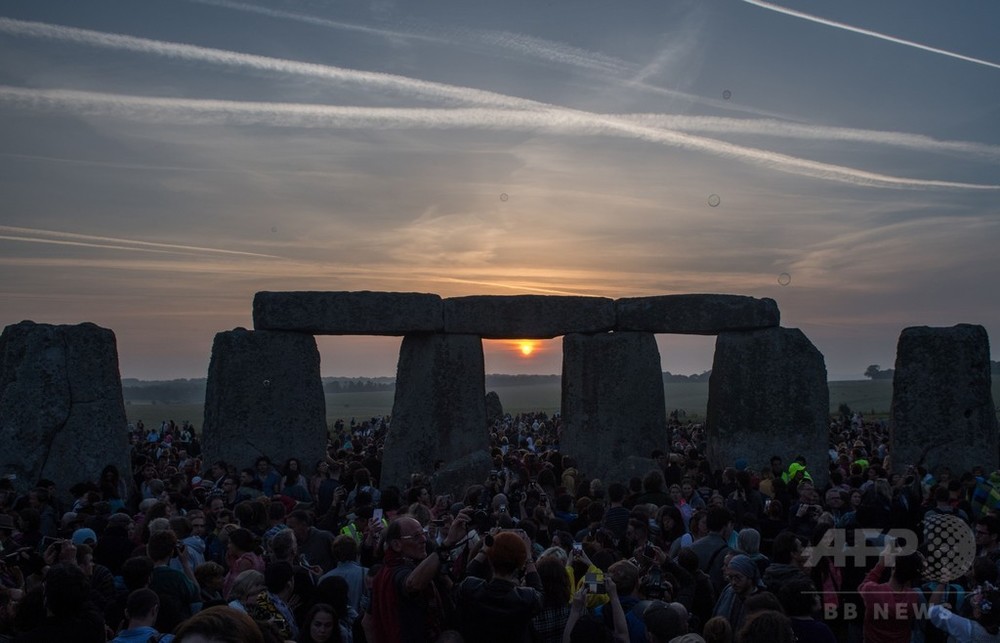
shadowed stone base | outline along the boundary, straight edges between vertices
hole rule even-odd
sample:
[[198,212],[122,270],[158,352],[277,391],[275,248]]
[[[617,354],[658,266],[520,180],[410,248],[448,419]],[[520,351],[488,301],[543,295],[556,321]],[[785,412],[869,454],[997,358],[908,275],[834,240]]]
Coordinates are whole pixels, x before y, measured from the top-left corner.
[[411,473],[433,474],[436,462],[443,461],[440,475],[447,488],[435,488],[435,492],[460,494],[468,484],[483,483],[490,469],[489,442],[486,421],[484,362],[481,338],[471,335],[406,335],[401,344],[391,425],[385,441],[381,486],[396,485],[405,490]]
[[115,334],[91,323],[58,326],[25,321],[5,328],[0,338],[0,469],[16,476],[13,487],[23,493],[42,477],[55,481],[60,495],[68,499],[68,488],[77,482],[98,480],[104,466],[114,464],[127,484],[131,479],[126,415],[124,409]]
[[622,332],[605,334],[568,334],[563,339],[562,404],[563,428],[559,451],[576,459],[578,470],[587,477],[610,481],[627,482],[629,475],[641,475],[645,473],[626,473],[635,469],[635,463],[625,464],[629,457],[647,458],[654,449],[666,449],[668,441],[660,359],[654,336],[650,333]]
[[280,465],[286,458],[299,458],[303,471],[310,471],[313,463],[325,456],[326,438],[325,401],[320,374],[320,358],[314,337],[302,333],[271,331],[254,331],[239,328],[217,334],[214,341],[206,389],[203,447],[205,463],[221,459],[240,468],[251,466],[259,455],[267,455]]
[[799,329],[770,328],[756,331],[721,333],[717,339],[710,382],[707,415],[707,456],[713,469],[732,467],[738,459],[745,459],[751,467],[758,470],[767,466],[772,455],[780,455],[786,466],[798,455],[806,456],[808,472],[819,485],[828,479],[829,395],[824,357]]
[[988,474],[998,467],[998,431],[994,402],[991,395],[990,352],[988,335],[982,326],[963,324],[947,328],[913,327],[904,329],[899,338],[893,383],[893,395],[890,428],[892,463],[895,470],[902,471],[906,465],[915,464],[926,451],[924,465],[935,473],[941,467],[950,467],[953,477],[980,464]]

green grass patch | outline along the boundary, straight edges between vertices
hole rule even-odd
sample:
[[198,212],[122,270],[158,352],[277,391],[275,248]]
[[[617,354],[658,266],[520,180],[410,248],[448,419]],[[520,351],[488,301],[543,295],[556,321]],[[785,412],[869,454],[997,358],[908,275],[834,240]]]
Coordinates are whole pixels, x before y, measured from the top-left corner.
[[[879,417],[888,416],[892,394],[892,382],[885,380],[830,381],[830,412],[835,414],[841,403],[847,404],[852,410]],[[348,421],[353,417],[360,421],[372,417],[391,414],[394,397],[393,391],[343,393],[326,396],[327,421],[329,425],[339,418]],[[532,411],[544,411],[551,414],[559,410],[561,402],[561,388],[558,382],[530,385],[500,386],[490,389],[497,392],[505,411],[513,414]],[[173,420],[179,424],[188,419],[199,429],[203,423],[203,404],[142,404],[133,402],[125,406],[129,423],[142,419],[147,427],[158,427],[162,420]],[[667,410],[683,409],[690,419],[705,418],[708,398],[708,384],[703,382],[665,383],[664,390]],[[1000,399],[1000,377],[993,380],[993,399]]]

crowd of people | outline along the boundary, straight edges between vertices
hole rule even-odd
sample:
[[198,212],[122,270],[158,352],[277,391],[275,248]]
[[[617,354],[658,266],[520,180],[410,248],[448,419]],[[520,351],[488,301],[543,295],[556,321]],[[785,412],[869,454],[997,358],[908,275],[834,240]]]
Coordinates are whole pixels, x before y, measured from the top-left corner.
[[[485,479],[455,496],[433,489],[431,472],[414,472],[406,489],[380,485],[381,450],[391,419],[339,422],[331,428],[326,458],[307,466],[293,458],[277,465],[264,455],[248,463],[202,462],[195,427],[166,420],[157,428],[130,426],[131,476],[107,465],[99,477],[61,490],[49,479],[18,495],[8,478],[0,479],[0,642],[342,642],[373,643],[522,642],[723,643],[1000,641],[1000,472],[927,470],[920,461],[891,466],[887,425],[855,414],[831,420],[829,461],[808,463],[796,453],[750,454],[722,469],[713,469],[705,458],[705,428],[671,415],[668,443],[650,455],[657,465],[641,478],[608,481],[578,468],[571,456],[559,452],[560,417],[536,413],[502,417],[489,428],[494,466]],[[963,554],[963,529],[968,532],[967,565],[930,568],[943,549]]]

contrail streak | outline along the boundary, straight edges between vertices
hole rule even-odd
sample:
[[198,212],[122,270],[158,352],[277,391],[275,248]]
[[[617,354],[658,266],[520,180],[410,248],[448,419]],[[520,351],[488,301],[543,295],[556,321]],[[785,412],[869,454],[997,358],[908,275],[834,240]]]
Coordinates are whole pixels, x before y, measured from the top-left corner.
[[[195,246],[161,243],[74,233],[0,225],[0,232],[12,235],[37,235],[36,237],[18,236],[4,236],[0,237],[8,240],[27,241],[68,245],[93,245],[97,247],[110,247],[127,250],[142,250],[161,253],[175,251],[210,253],[276,259],[281,258],[273,255]],[[117,244],[115,245],[94,245],[99,244]]]
[[452,44],[447,38],[373,27],[315,17],[286,11],[224,0],[186,0],[193,3],[264,15],[270,17],[294,21],[321,27],[361,33],[387,38],[393,38],[423,41],[438,44]]
[[1000,69],[1000,63],[993,62],[926,45],[866,29],[852,26],[847,24],[791,9],[760,0],[742,0],[749,4],[820,24],[868,36],[914,48],[989,67]]
[[66,90],[36,90],[0,86],[0,100],[31,109],[47,108],[66,109],[99,115],[110,115],[148,121],[180,120],[188,123],[262,124],[284,127],[366,128],[397,129],[448,129],[457,128],[535,132],[592,136],[604,135],[640,140],[673,148],[697,151],[794,174],[864,186],[906,188],[1000,189],[1000,185],[989,185],[898,177],[805,159],[669,130],[641,125],[619,118],[569,109],[522,110],[475,108],[442,109],[420,108],[384,108],[225,101],[128,96]]
[[411,31],[370,27],[236,2],[231,0],[186,0],[189,2],[257,14],[337,30],[343,30],[396,40],[412,40],[436,44],[461,47],[474,51],[497,55],[497,48],[500,55],[563,65],[591,72],[600,79],[633,89],[730,111],[752,113],[759,116],[788,118],[784,115],[761,110],[730,101],[715,99],[661,87],[627,77],[637,73],[641,76],[644,72],[638,66],[625,60],[563,43],[511,32],[467,29],[434,30],[431,34]]
[[403,76],[378,72],[368,72],[327,65],[302,62],[243,53],[55,25],[4,18],[0,18],[0,32],[16,35],[65,41],[115,50],[122,50],[183,60],[193,60],[225,66],[312,77],[336,82],[387,89],[405,94],[462,103],[526,109],[546,107],[544,103],[508,96],[494,92],[415,79]]
[[937,139],[924,135],[901,132],[873,130],[792,123],[770,119],[742,119],[719,117],[660,114],[617,114],[618,118],[649,126],[685,131],[743,135],[762,135],[782,138],[848,141],[878,144],[929,151],[948,152],[1000,158],[1000,146],[964,141],[950,141]]

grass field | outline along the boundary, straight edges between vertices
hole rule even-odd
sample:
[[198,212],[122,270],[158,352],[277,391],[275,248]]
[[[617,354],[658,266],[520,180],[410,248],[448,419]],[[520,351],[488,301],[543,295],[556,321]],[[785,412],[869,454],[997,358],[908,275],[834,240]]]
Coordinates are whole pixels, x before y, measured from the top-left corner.
[[[841,403],[846,403],[851,409],[878,416],[886,416],[890,407],[893,382],[884,380],[878,381],[862,380],[858,381],[837,381],[829,383],[831,412],[835,412]],[[390,391],[363,393],[344,393],[326,396],[327,419],[330,424],[340,417],[346,421],[353,417],[359,419],[391,414],[394,393]],[[560,409],[561,388],[558,383],[538,385],[495,387],[505,411],[512,413],[527,411],[544,411],[551,413]],[[172,419],[179,423],[188,419],[199,429],[203,422],[203,405],[132,404],[126,405],[126,414],[131,423],[141,418],[147,426],[158,426],[160,421]],[[708,394],[708,383],[673,383],[664,385],[667,411],[677,408],[684,409],[691,419],[705,418]],[[1000,400],[1000,377],[993,380],[993,399]]]

